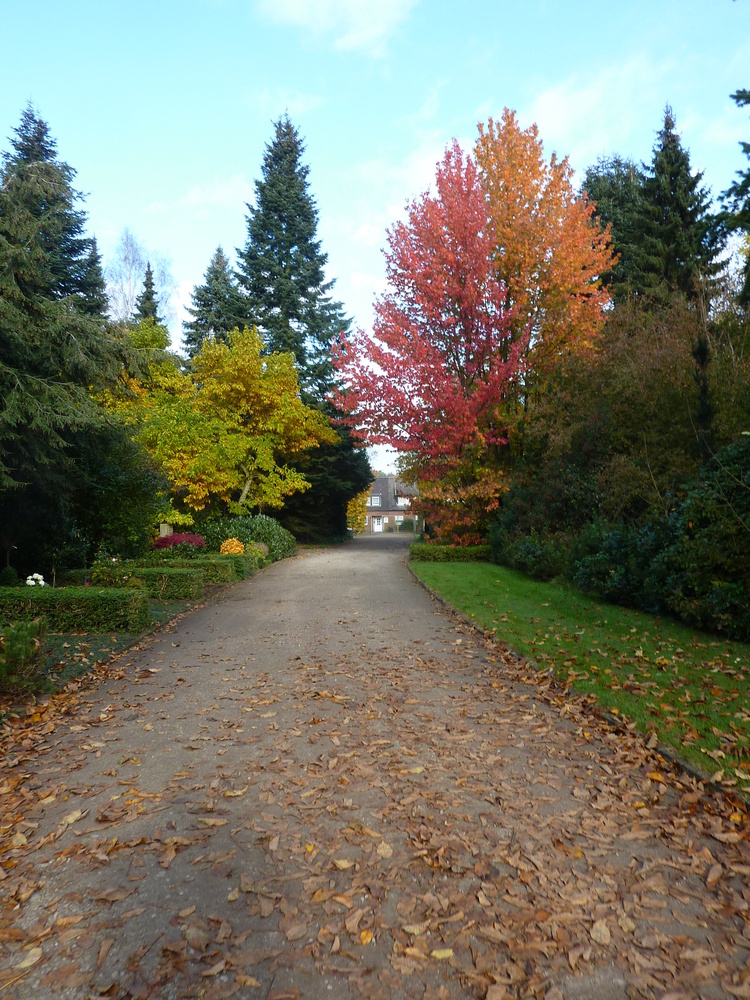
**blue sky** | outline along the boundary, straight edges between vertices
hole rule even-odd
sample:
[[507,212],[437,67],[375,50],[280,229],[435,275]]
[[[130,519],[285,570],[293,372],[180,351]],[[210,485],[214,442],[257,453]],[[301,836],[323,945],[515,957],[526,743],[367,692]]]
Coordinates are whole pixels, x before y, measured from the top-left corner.
[[567,0],[277,0],[28,0],[3,6],[3,58],[0,67],[0,148],[4,150],[28,100],[49,124],[61,157],[76,169],[90,223],[106,262],[126,226],[149,251],[169,258],[177,286],[172,341],[179,342],[181,310],[219,244],[231,258],[245,239],[245,216],[274,120],[287,111],[305,139],[310,184],[320,212],[320,231],[336,293],[358,325],[369,328],[373,296],[383,289],[385,229],[401,215],[406,201],[427,188],[445,145],[455,136],[467,147],[475,140],[477,123],[513,107],[524,127],[536,121],[547,153],[555,150],[581,172],[600,155],[614,152],[647,162],[666,102],[672,104],[683,143],[715,195],[746,165],[737,143],[750,139],[750,118],[730,100],[729,93],[750,86],[750,0],[637,0],[606,6]]

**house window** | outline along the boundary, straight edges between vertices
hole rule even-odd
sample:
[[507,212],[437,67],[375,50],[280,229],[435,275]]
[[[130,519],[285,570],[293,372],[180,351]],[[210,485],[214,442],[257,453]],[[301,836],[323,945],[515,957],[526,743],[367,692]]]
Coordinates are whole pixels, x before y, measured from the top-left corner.
[[395,516],[394,514],[394,519],[396,523],[402,522],[404,519],[403,515],[396,514]]
[[380,495],[374,495],[370,497],[370,506],[377,507],[381,506],[381,499]]
[[400,507],[404,507],[409,506],[410,498],[408,497],[399,496],[397,499],[397,505]]

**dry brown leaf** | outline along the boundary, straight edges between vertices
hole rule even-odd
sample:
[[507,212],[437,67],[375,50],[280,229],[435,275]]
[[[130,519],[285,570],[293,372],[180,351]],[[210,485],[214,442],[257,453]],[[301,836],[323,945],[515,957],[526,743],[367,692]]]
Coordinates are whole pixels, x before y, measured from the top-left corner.
[[611,938],[611,934],[604,919],[599,919],[594,922],[590,932],[591,938],[597,943],[603,945],[609,945]]
[[43,951],[39,946],[31,949],[21,961],[13,966],[14,971],[30,968],[39,962],[43,955]]
[[404,925],[402,929],[408,934],[416,936],[423,934],[430,928],[430,920],[417,924],[410,924]]
[[373,939],[373,935],[371,929],[366,929],[361,931],[359,937],[362,945],[367,945],[371,943]]
[[280,836],[276,834],[269,842],[269,851],[273,852],[277,851],[279,846]]
[[100,969],[114,943],[114,939],[106,938],[101,943],[98,954],[97,961],[97,969]]
[[226,966],[226,959],[221,959],[220,961],[202,973],[202,978],[210,978],[216,976],[224,970]]
[[235,976],[235,983],[241,987],[250,988],[262,988],[261,982],[251,975],[239,974]]
[[717,864],[712,865],[707,875],[706,882],[706,887],[711,888],[719,882],[721,878],[723,870],[722,865],[717,863]]
[[333,859],[332,864],[336,869],[341,870],[346,870],[351,868],[355,866],[355,861],[348,859],[341,858],[339,859]]
[[194,924],[187,924],[183,930],[183,935],[190,946],[198,951],[204,952],[208,947],[211,940],[210,936],[206,931]]
[[436,949],[430,952],[430,956],[438,960],[447,960],[453,956],[453,948],[445,948],[443,949]]
[[393,850],[391,846],[383,840],[377,847],[377,854],[381,857],[385,859],[391,858],[393,854]]
[[205,826],[210,827],[221,827],[229,824],[229,820],[217,817],[198,817],[198,821]]
[[298,921],[291,924],[286,930],[286,936],[289,941],[295,941],[304,937],[307,932],[308,928],[305,922]]

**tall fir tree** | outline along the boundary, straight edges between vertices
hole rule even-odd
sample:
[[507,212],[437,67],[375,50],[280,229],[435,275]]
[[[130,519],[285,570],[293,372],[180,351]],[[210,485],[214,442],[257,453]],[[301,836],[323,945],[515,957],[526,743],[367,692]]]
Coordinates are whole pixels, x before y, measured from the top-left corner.
[[648,304],[660,304],[679,293],[694,302],[720,270],[717,260],[721,247],[719,219],[710,212],[710,192],[700,184],[704,174],[691,171],[689,152],[682,147],[671,108],[667,106],[662,127],[658,133],[650,165],[639,168],[629,161],[616,157],[601,161],[587,171],[583,187],[595,203],[602,221],[611,223],[612,240],[619,259],[606,279],[611,285],[616,301],[634,297]]
[[148,260],[143,283],[143,289],[136,302],[133,320],[137,324],[145,320],[149,320],[158,325],[164,325],[158,314],[158,304],[153,273],[150,262]]
[[689,301],[699,298],[701,283],[714,277],[718,271],[716,260],[719,253],[717,219],[710,212],[710,191],[700,185],[704,174],[691,171],[689,152],[682,146],[671,107],[666,106],[663,126],[658,134],[651,162],[643,184],[639,228],[632,258],[631,281],[634,290],[662,299],[681,292]]
[[222,249],[218,246],[205,273],[203,284],[195,286],[191,296],[192,306],[186,308],[192,319],[183,323],[183,341],[190,357],[198,354],[205,340],[226,341],[228,333],[236,327],[242,329],[246,324],[250,325],[247,302],[238,290],[229,262]]
[[0,399],[0,523],[4,537],[28,555],[72,513],[75,491],[82,488],[79,459],[95,437],[107,434],[108,419],[94,398],[103,388],[116,388],[127,354],[124,342],[111,332],[102,311],[101,271],[94,241],[84,236],[85,212],[77,206],[81,199],[72,187],[73,169],[56,159],[56,147],[46,124],[28,107],[0,171]]
[[[730,231],[744,232],[747,242],[747,247],[750,251],[750,163],[744,170],[737,172],[737,178],[721,198],[729,209],[727,224]],[[750,308],[750,252],[747,252],[743,269],[744,282],[739,294],[739,302],[746,309]],[[750,90],[740,89],[730,96],[739,107],[750,107]],[[750,142],[742,141],[740,145],[743,153],[750,161]]]
[[640,212],[645,174],[634,162],[616,155],[599,159],[596,164],[587,169],[581,191],[588,199],[596,204],[596,213],[604,225],[610,224],[612,241],[618,257],[611,269],[603,275],[603,283],[609,288],[616,302],[628,297],[630,291],[629,280],[629,269],[637,244]]
[[[333,421],[336,415],[326,396],[335,386],[330,343],[350,325],[342,304],[330,296],[334,282],[325,280],[326,255],[317,236],[318,212],[308,184],[309,167],[303,162],[304,143],[287,115],[274,124],[274,137],[265,150],[260,179],[256,181],[256,204],[248,206],[246,245],[238,253],[238,281],[246,299],[248,320],[257,324],[264,337],[269,351],[289,351],[295,356],[303,400],[323,410]],[[311,540],[345,534],[347,501],[369,485],[372,476],[365,453],[355,448],[347,431],[339,431],[340,441],[335,445],[324,445],[296,463],[311,484],[310,491],[289,498],[280,519],[300,537]]]

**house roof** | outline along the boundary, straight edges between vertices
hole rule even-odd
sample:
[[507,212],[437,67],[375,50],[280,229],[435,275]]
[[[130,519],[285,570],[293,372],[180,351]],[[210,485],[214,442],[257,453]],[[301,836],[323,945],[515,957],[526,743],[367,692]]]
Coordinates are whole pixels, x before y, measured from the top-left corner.
[[370,492],[370,496],[380,497],[380,503],[374,508],[368,497],[367,509],[381,510],[404,510],[403,506],[399,506],[397,497],[410,497],[419,495],[417,489],[394,476],[376,477]]

